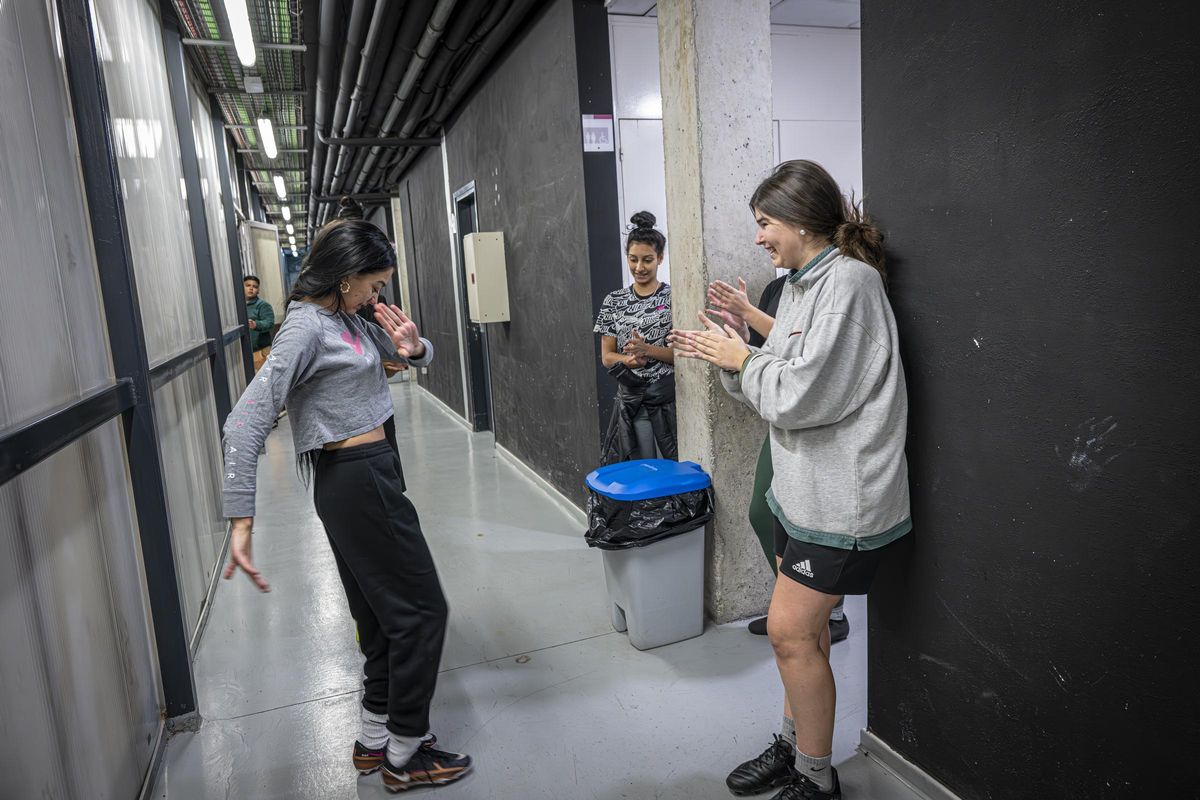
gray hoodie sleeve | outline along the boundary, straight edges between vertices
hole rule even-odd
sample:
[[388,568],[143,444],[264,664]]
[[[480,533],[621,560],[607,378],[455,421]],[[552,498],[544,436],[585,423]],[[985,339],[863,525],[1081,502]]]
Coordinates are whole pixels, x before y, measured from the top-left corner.
[[730,392],[756,410],[764,420],[779,428],[797,429],[821,426],[839,421],[860,408],[887,369],[890,353],[882,344],[874,340],[862,325],[843,313],[826,313],[816,319],[805,340],[803,355],[787,360],[764,352],[754,353],[744,365],[739,378],[723,376],[723,383],[736,382],[739,392]]
[[304,376],[308,366],[313,362],[320,346],[320,324],[301,311],[288,315],[274,342],[267,360],[248,386],[227,419],[224,429],[223,515],[228,518],[253,517],[255,512],[256,474],[258,457],[289,392]]

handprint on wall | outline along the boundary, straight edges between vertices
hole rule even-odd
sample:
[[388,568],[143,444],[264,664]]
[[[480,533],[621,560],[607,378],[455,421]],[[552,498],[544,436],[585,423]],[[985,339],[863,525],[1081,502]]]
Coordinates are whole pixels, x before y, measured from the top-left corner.
[[[1119,425],[1111,415],[1099,420],[1095,417],[1090,418],[1078,426],[1077,432],[1067,464],[1070,474],[1069,482],[1072,488],[1080,492],[1085,491],[1110,463],[1137,443],[1119,447],[1111,440]],[[1063,449],[1056,445],[1055,452],[1062,459]]]

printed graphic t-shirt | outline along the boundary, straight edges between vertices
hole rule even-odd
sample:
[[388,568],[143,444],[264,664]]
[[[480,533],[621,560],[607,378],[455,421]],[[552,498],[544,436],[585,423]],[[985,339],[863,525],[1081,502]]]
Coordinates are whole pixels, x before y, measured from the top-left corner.
[[[672,326],[671,291],[669,283],[661,283],[658,289],[647,297],[638,297],[632,286],[613,291],[606,296],[595,323],[594,332],[615,337],[617,352],[623,352],[624,345],[631,340],[632,332],[635,328],[649,344],[664,347]],[[632,369],[635,374],[651,383],[673,372],[673,365],[651,358],[646,366]]]

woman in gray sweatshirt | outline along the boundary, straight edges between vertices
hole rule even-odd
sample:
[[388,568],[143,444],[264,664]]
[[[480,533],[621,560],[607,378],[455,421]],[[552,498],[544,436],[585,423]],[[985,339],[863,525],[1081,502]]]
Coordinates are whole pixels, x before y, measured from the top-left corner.
[[770,423],[771,455],[776,469],[766,498],[774,516],[779,569],[766,623],[785,692],[783,731],[763,754],[737,767],[726,780],[731,791],[742,796],[782,787],[775,800],[836,800],[842,793],[831,759],[836,691],[829,660],[828,614],[844,594],[866,594],[882,557],[911,529],[905,445],[907,398],[895,321],[884,287],[882,235],[841,193],[832,176],[812,161],[783,162],[756,190],[750,203],[758,228],[756,243],[764,248],[777,268],[796,270],[784,286],[775,324],[761,349],[747,346],[732,326],[720,326],[701,314],[706,330],[672,332],[677,355],[703,359],[721,368],[724,388]]
[[[456,780],[471,767],[469,756],[437,750],[429,730],[429,713],[446,629],[447,604],[413,504],[406,498],[399,456],[386,439],[383,424],[394,412],[382,364],[384,359],[423,367],[431,361],[434,349],[399,308],[375,303],[381,289],[390,279],[397,263],[395,251],[380,229],[362,220],[339,220],[324,226],[315,238],[289,299],[286,315],[268,357],[230,414],[224,428],[223,512],[231,521],[230,561],[225,578],[242,569],[263,592],[268,584],[253,563],[250,544],[255,508],[257,458],[277,416],[286,401],[295,448],[303,472],[312,478],[315,508],[327,534],[365,658],[360,737],[353,745],[352,762],[361,774],[382,770],[384,786],[393,791]],[[373,306],[376,324],[355,314],[364,306]]]

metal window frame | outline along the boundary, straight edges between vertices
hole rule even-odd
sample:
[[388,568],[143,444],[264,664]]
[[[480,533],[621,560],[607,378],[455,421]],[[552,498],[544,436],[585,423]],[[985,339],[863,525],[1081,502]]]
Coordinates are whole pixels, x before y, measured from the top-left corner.
[[85,190],[114,369],[117,378],[130,380],[137,402],[122,414],[132,489],[143,555],[146,583],[166,713],[169,718],[196,714],[196,694],[183,607],[172,545],[164,475],[158,444],[148,359],[117,162],[105,80],[97,48],[89,0],[59,0],[56,5]]
[[132,380],[125,378],[87,393],[80,399],[43,412],[34,419],[0,432],[0,485],[6,483],[97,428],[132,408],[136,403]]
[[163,13],[161,23],[161,35],[170,96],[180,149],[180,160],[185,189],[198,289],[205,334],[214,348],[208,352],[212,362],[211,377],[219,426],[223,426],[232,408],[224,347],[215,347],[216,342],[223,340],[223,334],[203,190],[201,180],[199,156],[195,134],[187,72],[188,68],[177,17],[173,14]]

